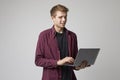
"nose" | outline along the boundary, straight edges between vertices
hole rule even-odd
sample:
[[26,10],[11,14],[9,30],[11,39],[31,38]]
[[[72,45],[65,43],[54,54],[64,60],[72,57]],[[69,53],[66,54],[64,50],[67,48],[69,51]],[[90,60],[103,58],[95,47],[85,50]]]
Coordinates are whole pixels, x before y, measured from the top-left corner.
[[64,21],[65,23],[66,20],[65,16],[64,18],[63,16],[62,21]]

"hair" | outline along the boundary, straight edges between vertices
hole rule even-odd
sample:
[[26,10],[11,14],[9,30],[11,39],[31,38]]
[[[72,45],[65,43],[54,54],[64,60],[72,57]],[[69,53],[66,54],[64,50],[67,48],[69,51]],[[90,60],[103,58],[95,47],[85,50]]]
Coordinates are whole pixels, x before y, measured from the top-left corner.
[[54,6],[53,6],[50,11],[50,14],[51,16],[55,16],[56,11],[59,11],[67,13],[69,10],[68,8],[63,5],[59,4]]

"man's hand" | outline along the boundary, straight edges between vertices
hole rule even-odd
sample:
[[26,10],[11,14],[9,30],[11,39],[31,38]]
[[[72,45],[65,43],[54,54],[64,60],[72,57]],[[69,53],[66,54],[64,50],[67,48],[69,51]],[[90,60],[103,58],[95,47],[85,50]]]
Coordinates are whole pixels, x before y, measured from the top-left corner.
[[79,65],[81,66],[75,67],[75,70],[85,69],[83,68],[91,66],[87,64],[89,63],[85,60],[86,61],[81,61],[83,62]]
[[66,63],[70,63],[71,65],[74,61],[75,60],[71,57],[66,57],[62,59],[58,61],[57,60],[57,65],[60,66],[64,65]]

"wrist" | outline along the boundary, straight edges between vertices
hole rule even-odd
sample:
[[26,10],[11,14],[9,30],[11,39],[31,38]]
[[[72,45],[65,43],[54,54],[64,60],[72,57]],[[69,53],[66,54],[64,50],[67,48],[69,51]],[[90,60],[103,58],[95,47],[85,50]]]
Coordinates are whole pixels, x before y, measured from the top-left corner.
[[60,66],[60,60],[58,60],[57,63],[58,66]]
[[58,60],[57,63],[58,66],[62,66],[63,65],[63,61],[62,60]]

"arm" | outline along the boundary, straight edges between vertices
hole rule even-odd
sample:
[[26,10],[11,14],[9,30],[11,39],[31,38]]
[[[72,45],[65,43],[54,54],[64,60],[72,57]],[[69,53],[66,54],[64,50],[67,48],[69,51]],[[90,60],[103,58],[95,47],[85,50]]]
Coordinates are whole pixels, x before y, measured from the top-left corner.
[[43,34],[41,33],[38,39],[36,50],[35,59],[35,64],[38,66],[49,68],[56,68],[57,66],[57,60],[51,59],[49,59],[44,56],[45,52],[45,44],[44,46],[45,42],[45,39]]
[[60,66],[64,65],[66,63],[73,63],[74,61],[75,60],[71,57],[66,57],[62,59],[57,61],[57,65]]
[[[80,65],[81,66],[74,67],[74,70],[78,70],[83,69],[86,67],[87,67],[91,66],[87,64],[87,61],[83,61]],[[74,46],[75,58],[78,52],[77,40],[77,36],[75,35],[74,41],[75,39],[74,43],[75,42]]]

